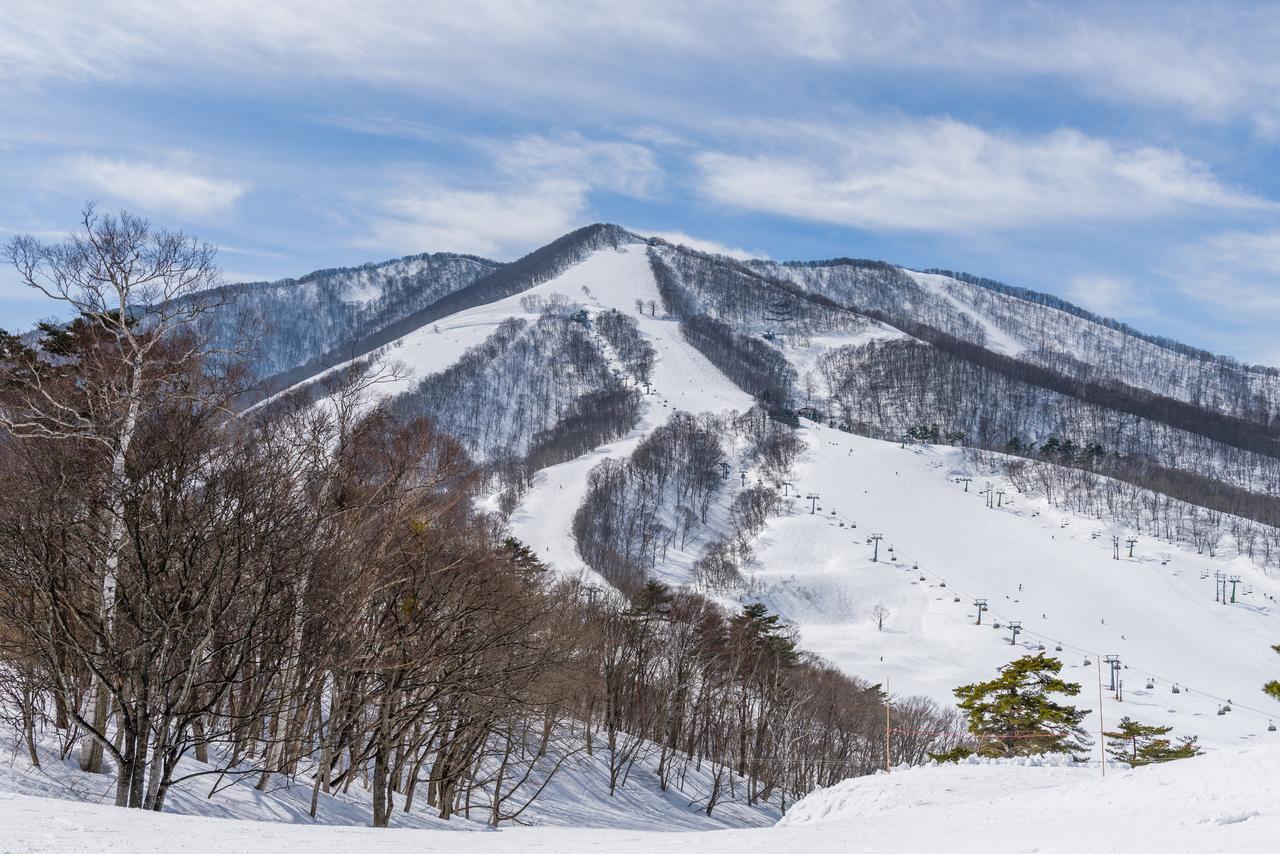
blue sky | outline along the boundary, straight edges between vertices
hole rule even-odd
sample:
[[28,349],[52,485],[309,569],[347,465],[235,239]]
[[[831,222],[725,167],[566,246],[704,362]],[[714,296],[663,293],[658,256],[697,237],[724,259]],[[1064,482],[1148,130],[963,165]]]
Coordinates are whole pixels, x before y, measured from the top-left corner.
[[[1136,326],[1253,362],[1280,364],[1280,62],[1280,6],[1251,4],[807,2],[359,2],[46,2],[0,1],[0,239],[20,231],[54,238],[72,226],[85,200],[138,212],[216,243],[227,280],[272,278],[424,251],[452,250],[509,260],[579,225],[602,220],[727,251],[778,258],[871,257],[911,266],[959,269],[1060,295]],[[50,309],[0,270],[0,327],[21,328]]]

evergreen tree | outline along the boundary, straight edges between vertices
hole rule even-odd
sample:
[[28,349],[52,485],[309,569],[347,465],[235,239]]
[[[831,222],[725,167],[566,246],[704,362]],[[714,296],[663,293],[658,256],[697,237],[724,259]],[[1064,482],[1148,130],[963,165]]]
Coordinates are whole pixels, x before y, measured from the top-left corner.
[[794,633],[787,624],[782,621],[779,615],[770,613],[763,603],[752,603],[744,606],[742,612],[730,620],[731,631],[745,642],[749,648],[783,666],[789,666],[795,663],[799,657]]
[[1171,732],[1172,727],[1145,725],[1123,716],[1117,730],[1103,733],[1108,740],[1107,754],[1134,767],[1159,762],[1193,757],[1200,754],[1195,736],[1181,737],[1176,745],[1164,736]]
[[522,541],[512,536],[508,536],[501,542],[501,552],[512,565],[523,572],[534,575],[544,572],[547,568],[540,558]]
[[1080,693],[1080,684],[1067,682],[1058,676],[1063,664],[1059,660],[1040,653],[1023,657],[1000,668],[999,675],[992,680],[959,687],[954,692],[959,700],[958,706],[966,715],[970,732],[980,741],[979,754],[991,756],[1016,756],[1049,753],[1073,753],[1087,748],[1090,743],[1080,724],[1089,711],[1054,701],[1049,695],[1075,696]]
[[[1280,701],[1280,680],[1272,680],[1263,687],[1264,692],[1271,697]],[[1275,652],[1280,653],[1280,645],[1275,645],[1272,647]]]

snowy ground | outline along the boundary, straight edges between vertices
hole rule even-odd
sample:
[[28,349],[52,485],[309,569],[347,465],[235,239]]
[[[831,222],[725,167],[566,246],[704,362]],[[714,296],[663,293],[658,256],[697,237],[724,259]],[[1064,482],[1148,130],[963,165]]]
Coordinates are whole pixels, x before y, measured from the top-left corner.
[[907,769],[849,781],[808,796],[777,827],[700,833],[574,828],[522,828],[489,833],[444,833],[428,830],[317,827],[148,813],[19,795],[0,794],[0,852],[126,851],[234,854],[247,851],[367,852],[642,852],[658,850],[696,850],[703,854],[795,851],[822,852],[1065,852],[1260,852],[1273,850],[1280,826],[1280,746],[1268,745],[1131,771],[1112,768],[1104,779],[1096,768],[975,764]]
[[[569,735],[553,745],[548,762],[567,756],[541,795],[520,816],[520,824],[536,827],[568,826],[701,831],[770,825],[781,816],[773,805],[748,806],[741,782],[731,780],[712,816],[705,815],[705,799],[712,786],[709,765],[699,769],[692,764],[676,772],[666,792],[659,788],[656,773],[659,752],[654,744],[640,748],[635,765],[614,797],[609,796],[607,755],[598,749],[588,757],[579,740]],[[312,778],[304,772],[293,778],[277,774],[265,791],[257,791],[258,773],[221,775],[188,754],[178,766],[177,782],[166,800],[165,813],[304,825],[367,826],[371,820],[371,794],[358,782],[346,790],[321,795],[316,819],[309,817]],[[5,738],[5,753],[0,755],[0,804],[7,798],[33,796],[54,812],[66,808],[55,801],[74,801],[109,806],[114,796],[114,777],[81,773],[73,756],[63,762],[52,740],[40,744],[41,768],[32,768],[24,749]],[[419,796],[410,813],[397,808],[392,820],[393,827],[461,831],[488,831],[486,810],[478,807],[469,820],[463,814],[446,823]],[[526,794],[544,781],[541,770],[530,777]],[[3,811],[0,807],[0,854],[5,850]],[[524,803],[518,794],[508,803],[508,812]]]

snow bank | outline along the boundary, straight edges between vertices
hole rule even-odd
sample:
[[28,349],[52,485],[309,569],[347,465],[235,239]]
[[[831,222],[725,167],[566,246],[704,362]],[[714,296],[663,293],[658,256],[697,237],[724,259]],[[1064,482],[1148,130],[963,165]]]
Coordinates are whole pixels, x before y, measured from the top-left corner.
[[1109,770],[1104,780],[1098,767],[1047,763],[978,762],[907,769],[846,782],[809,795],[777,827],[709,832],[670,832],[591,828],[515,828],[492,833],[446,833],[436,830],[304,826],[127,811],[90,804],[0,793],[0,851],[182,851],[193,854],[264,850],[322,852],[352,851],[549,852],[696,850],[701,854],[746,854],[750,852],[954,852],[992,854],[1007,852],[1245,852],[1273,851],[1280,832],[1280,746],[1266,745],[1136,770]]

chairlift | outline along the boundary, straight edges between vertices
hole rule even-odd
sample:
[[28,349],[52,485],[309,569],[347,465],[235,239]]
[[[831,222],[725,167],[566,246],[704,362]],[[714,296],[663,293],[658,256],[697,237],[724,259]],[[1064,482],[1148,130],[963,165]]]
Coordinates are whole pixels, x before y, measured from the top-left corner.
[[1055,647],[1055,652],[1062,652],[1063,648],[1060,644],[1056,644]]
[[946,587],[946,583],[945,580],[944,580],[940,582],[940,587],[944,588]]
[[997,630],[1001,628],[1001,624],[1000,622],[996,622],[993,624],[993,628]]
[[955,596],[953,601],[956,603],[958,603],[961,601],[959,596]]
[[1037,651],[1041,652],[1045,651],[1046,647],[1042,644],[1037,645]]
[[919,569],[918,564],[918,562],[913,562],[912,570],[917,570]]
[[1086,667],[1091,667],[1092,663],[1090,659],[1086,657],[1083,662],[1083,666]]
[[1220,716],[1225,716],[1226,712],[1225,708],[1221,707],[1219,707],[1217,711],[1217,715]]
[[1277,727],[1273,722],[1269,720],[1269,723],[1267,729],[1269,732],[1273,732],[1277,731]]
[[1226,704],[1222,707],[1224,712],[1228,712],[1232,711],[1232,708],[1230,704]]
[[1149,679],[1146,684],[1146,690],[1150,690],[1154,689],[1154,683],[1153,681]]
[[1180,694],[1181,690],[1176,683],[1171,688],[1171,693],[1176,694]]
[[919,576],[919,580],[922,582],[926,581],[926,578],[923,574]]

